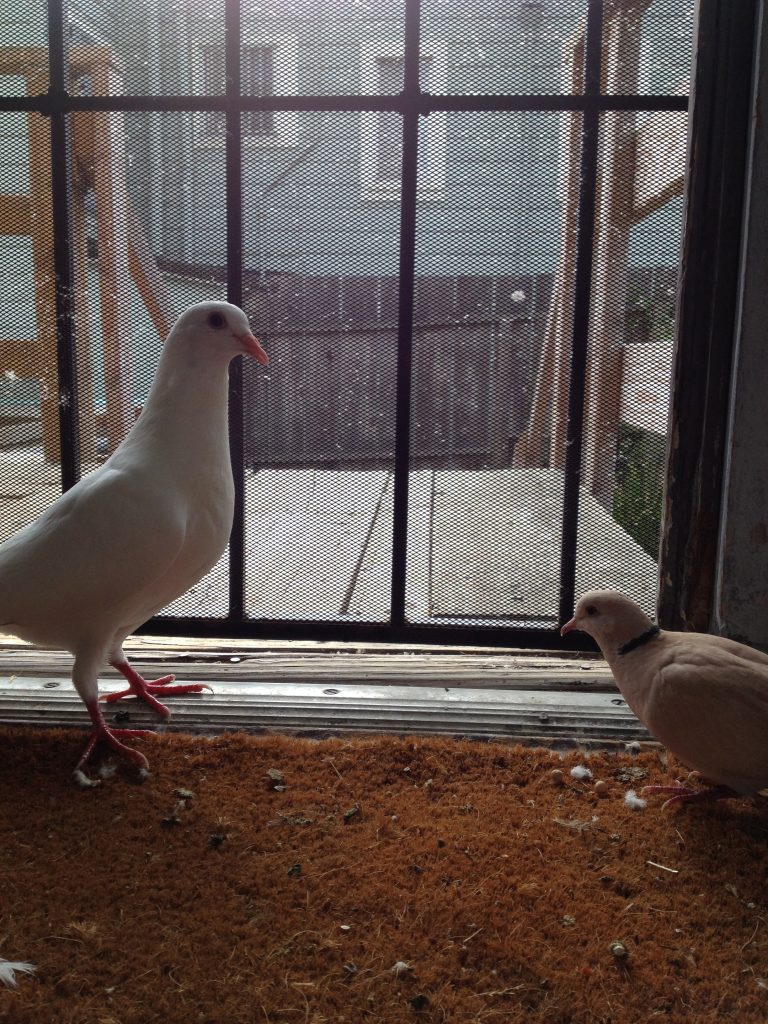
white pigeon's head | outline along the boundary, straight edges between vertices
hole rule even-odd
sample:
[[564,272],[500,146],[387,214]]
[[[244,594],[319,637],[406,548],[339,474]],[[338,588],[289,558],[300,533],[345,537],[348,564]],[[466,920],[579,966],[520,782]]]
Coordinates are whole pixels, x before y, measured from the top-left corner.
[[247,317],[239,307],[223,301],[207,301],[190,306],[175,323],[164,346],[199,357],[220,355],[229,359],[245,353],[251,356],[264,365],[268,364],[268,356],[251,331]]
[[624,645],[647,632],[652,626],[651,620],[633,600],[620,592],[609,590],[594,590],[586,593],[579,599],[576,605],[573,618],[562,627],[561,636],[578,629],[593,637],[603,652],[618,650]]

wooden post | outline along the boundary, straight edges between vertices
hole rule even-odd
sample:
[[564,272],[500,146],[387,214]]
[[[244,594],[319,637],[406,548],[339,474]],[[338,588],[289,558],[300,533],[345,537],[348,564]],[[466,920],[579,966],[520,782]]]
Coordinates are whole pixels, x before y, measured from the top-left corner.
[[[93,114],[93,180],[96,204],[99,279],[102,320],[108,449],[110,453],[118,447],[134,421],[131,379],[131,336],[132,317],[130,299],[128,204],[125,170],[125,144],[122,112],[106,111]],[[91,69],[94,95],[120,94],[120,75],[104,60]]]
[[[570,368],[569,363],[574,285],[574,261],[577,227],[582,115],[578,113],[562,114],[566,121],[562,142],[563,162],[561,174],[565,195],[560,231],[561,247],[554,283],[528,427],[515,445],[514,465],[533,467],[545,465],[563,469],[565,460],[565,446]],[[565,48],[570,68],[570,88],[573,95],[583,90],[584,70],[584,34],[583,27]]]
[[[131,338],[130,277],[135,282],[161,339],[166,338],[176,314],[137,217],[129,207],[125,174],[125,144],[121,112],[72,114],[72,135],[74,179],[72,213],[78,392],[82,460],[93,461],[96,457],[92,362],[90,354],[88,264],[85,210],[85,194],[92,188],[96,197],[99,267],[109,451],[114,451],[134,421],[131,387]],[[47,461],[60,461],[59,439],[53,235],[50,130],[47,119],[36,113],[28,114],[29,196],[0,196],[0,233],[31,235],[34,267],[36,334],[34,339],[1,339],[4,366],[20,374],[41,380],[43,449]],[[109,47],[73,47],[68,54],[74,89],[83,75],[91,75],[95,94],[119,94],[121,83]],[[48,53],[46,47],[0,47],[0,73],[25,75],[27,96],[43,95],[48,87]]]
[[[96,437],[96,423],[90,331],[87,232],[85,209],[86,189],[76,155],[78,135],[73,117],[72,145],[73,153],[73,172],[71,218],[73,239],[74,301],[76,332],[76,358],[80,445],[82,462],[97,462]],[[88,119],[88,113],[77,116]]]
[[[585,401],[584,485],[607,509],[611,508],[614,486],[616,448],[621,400],[622,346],[624,342],[629,252],[629,234],[632,221],[635,171],[635,111],[607,111],[601,118],[601,160],[596,217],[596,239],[590,340]],[[609,11],[604,28],[604,88],[608,94],[633,94],[637,91],[641,22],[646,3],[626,7],[617,2]]]
[[[40,353],[39,377],[41,390],[41,410],[44,458],[48,461],[57,462],[60,457],[59,445],[58,388],[56,377],[57,357],[56,353],[55,286],[53,271],[53,226],[51,193],[50,128],[47,120],[40,114],[30,112],[27,118],[29,139],[28,148],[31,206],[31,233],[34,269],[35,307],[38,346]],[[26,76],[27,96],[34,96],[45,92],[48,87],[47,70],[36,68]]]

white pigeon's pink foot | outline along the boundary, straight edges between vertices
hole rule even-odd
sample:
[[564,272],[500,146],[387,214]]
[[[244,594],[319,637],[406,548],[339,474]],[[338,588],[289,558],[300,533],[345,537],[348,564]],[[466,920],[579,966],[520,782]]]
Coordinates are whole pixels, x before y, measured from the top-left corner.
[[671,786],[644,786],[641,791],[642,795],[649,795],[664,794],[670,796],[661,807],[662,811],[674,804],[712,801],[727,798],[740,796],[737,792],[725,785],[715,785],[707,788],[695,790],[682,784]]
[[171,711],[157,699],[155,695],[170,696],[201,692],[206,689],[213,692],[211,687],[206,684],[193,683],[189,684],[169,685],[175,678],[173,674],[164,676],[152,681],[147,681],[126,661],[113,661],[112,665],[119,670],[128,681],[129,685],[126,690],[104,694],[100,699],[110,703],[114,702],[126,696],[133,695],[142,699],[154,710],[165,718],[170,717]]
[[124,737],[131,738],[144,735],[152,735],[148,730],[124,729],[110,729],[105,722],[97,700],[90,700],[86,705],[93,724],[89,740],[76,766],[74,773],[77,780],[83,785],[91,785],[82,772],[83,766],[87,763],[98,742],[104,742],[119,754],[139,767],[143,772],[147,771],[149,766],[146,758],[141,752],[122,743],[118,737]]

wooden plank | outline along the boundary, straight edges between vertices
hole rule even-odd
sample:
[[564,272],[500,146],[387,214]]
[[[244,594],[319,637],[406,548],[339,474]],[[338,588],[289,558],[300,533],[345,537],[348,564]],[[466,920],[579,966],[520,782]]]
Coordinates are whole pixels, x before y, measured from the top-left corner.
[[[456,470],[436,473],[432,577],[433,615],[443,618],[509,619],[522,624],[555,624],[558,614],[560,539],[563,503],[563,476],[558,471],[539,469],[514,469],[471,474]],[[593,587],[611,587],[627,592],[651,612],[655,598],[657,575],[655,562],[622,530],[595,499],[583,490],[580,497],[576,584],[577,594]]]
[[[390,477],[363,557],[347,605],[348,614],[360,618],[377,621],[386,620],[390,613],[390,596],[392,557],[393,493],[392,481]],[[429,543],[433,471],[422,470],[409,473],[409,504],[405,608],[407,620],[411,622],[421,621],[429,617]]]
[[673,345],[670,340],[650,343],[626,345],[622,348],[621,406],[620,417],[623,422],[640,429],[666,434],[671,392],[671,373]]
[[664,205],[671,199],[682,194],[684,186],[687,136],[687,114],[682,112],[658,111],[650,114],[636,132],[635,186],[632,211],[632,222],[637,223]]
[[[298,683],[322,682],[352,686],[361,682],[382,686],[441,686],[459,689],[527,690],[549,688],[575,693],[615,691],[611,672],[603,660],[585,655],[578,659],[527,655],[516,650],[473,648],[454,654],[451,648],[422,650],[379,644],[386,651],[360,651],[358,644],[329,644],[321,651],[305,651],[301,642],[287,640],[282,648],[270,641],[236,642],[225,651],[208,649],[197,641],[178,637],[171,646],[153,651],[140,644],[138,637],[124,645],[132,664],[145,678],[170,673],[184,680],[204,681],[227,687],[230,692],[247,689],[248,684],[281,683],[292,686]],[[32,647],[14,649],[3,644],[2,674],[13,682],[38,677],[69,678],[73,660],[69,653],[43,650]],[[101,675],[102,680],[122,680],[117,671],[105,666]]]
[[[245,515],[246,545],[246,613],[255,617],[330,619],[342,616],[371,531],[387,477],[386,471],[329,471],[311,470],[263,470],[247,476]],[[227,611],[227,584],[228,562],[226,553],[208,575],[163,612],[172,615],[223,616]]]
[[[246,585],[247,613],[259,617],[336,618],[343,614],[354,578],[364,554],[387,479],[386,471],[305,471],[262,471],[248,478],[246,492],[246,547],[249,554]],[[276,481],[281,475],[289,480]]]
[[1,195],[0,200],[0,230],[3,235],[21,235],[26,236],[31,233],[31,201],[28,195]]
[[[406,603],[409,621],[467,617],[554,622],[558,605],[559,546],[563,496],[562,474],[550,470],[516,469],[491,471],[419,471],[411,474],[408,565]],[[257,618],[336,618],[344,616],[380,621],[388,615],[391,560],[391,492],[385,471],[351,472],[265,470],[246,478],[247,612]],[[656,583],[656,565],[589,495],[581,493],[577,590],[612,585],[633,595],[652,613]],[[59,494],[55,469],[40,458],[30,463],[28,452],[0,453],[0,536],[4,539],[31,520]],[[165,610],[168,615],[224,616],[227,611],[227,554],[203,580]]]

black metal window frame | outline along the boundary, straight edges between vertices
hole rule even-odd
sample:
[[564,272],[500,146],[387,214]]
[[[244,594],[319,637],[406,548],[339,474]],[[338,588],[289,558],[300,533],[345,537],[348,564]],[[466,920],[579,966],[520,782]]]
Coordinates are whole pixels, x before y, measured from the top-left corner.
[[584,91],[580,94],[434,95],[420,89],[421,0],[405,0],[403,91],[397,95],[244,96],[241,90],[241,0],[225,0],[225,51],[226,91],[224,96],[75,96],[67,89],[66,0],[48,0],[49,88],[47,95],[0,99],[1,111],[35,111],[50,118],[53,180],[53,215],[62,489],[70,488],[80,477],[73,296],[73,253],[71,232],[69,118],[76,111],[222,111],[225,119],[227,298],[236,305],[243,305],[243,111],[394,111],[402,117],[402,163],[400,205],[399,296],[390,618],[385,622],[320,622],[247,618],[245,608],[243,375],[239,359],[230,369],[230,444],[236,487],[235,521],[229,548],[229,611],[225,618],[159,616],[145,625],[144,632],[186,635],[282,637],[523,646],[547,648],[583,646],[579,636],[561,642],[558,629],[493,626],[430,626],[408,623],[405,608],[410,455],[412,351],[416,244],[417,177],[420,119],[438,111],[579,111],[583,118],[574,305],[560,567],[559,621],[571,617],[574,601],[579,494],[583,441],[584,397],[589,326],[600,115],[608,111],[687,111],[688,96],[648,94],[618,95],[600,92],[604,0],[587,0]]

